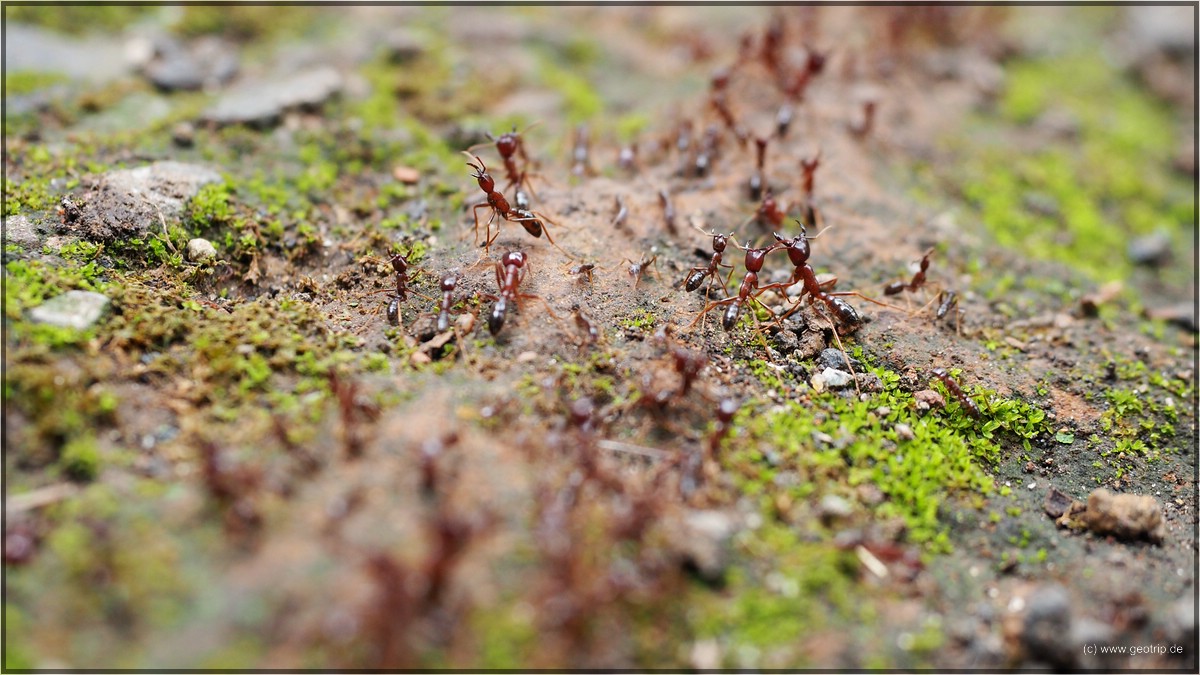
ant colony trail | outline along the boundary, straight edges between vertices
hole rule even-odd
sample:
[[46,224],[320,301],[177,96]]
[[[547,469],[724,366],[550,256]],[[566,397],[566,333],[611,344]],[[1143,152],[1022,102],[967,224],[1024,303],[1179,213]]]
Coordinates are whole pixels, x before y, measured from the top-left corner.
[[[556,670],[1195,670],[1196,347],[1194,273],[1184,255],[1194,238],[1194,35],[1179,8],[1007,6],[368,6],[92,7],[5,7],[5,669]],[[88,75],[70,70],[76,44],[89,45]]]

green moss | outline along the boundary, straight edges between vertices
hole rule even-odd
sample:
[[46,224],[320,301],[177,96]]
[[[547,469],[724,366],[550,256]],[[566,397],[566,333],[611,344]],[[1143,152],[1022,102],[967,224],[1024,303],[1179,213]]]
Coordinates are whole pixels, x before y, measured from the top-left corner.
[[485,669],[519,669],[529,667],[532,657],[536,653],[538,642],[538,632],[532,616],[511,607],[503,607],[476,611],[470,621],[474,629],[473,633],[478,643],[479,654],[478,667]]
[[114,32],[122,30],[134,23],[160,11],[159,7],[152,5],[83,4],[71,5],[32,3],[22,5],[14,4],[5,7],[5,20],[36,25],[59,32],[74,34],[93,32]]
[[548,58],[542,60],[539,69],[539,78],[547,86],[557,91],[562,97],[563,111],[569,122],[578,123],[586,121],[600,114],[604,109],[604,102],[602,97],[586,79],[575,72],[563,67],[553,60]]
[[4,76],[4,83],[6,94],[10,96],[17,96],[29,93],[66,81],[67,77],[61,73],[23,70],[12,72],[6,72]]
[[[1103,56],[1093,51],[1076,51],[1063,57],[1017,62],[1009,66],[1007,90],[999,108],[1003,118],[977,124],[988,129],[1006,121],[1023,125],[1052,110],[1067,114],[1079,124],[1079,141],[1015,155],[1008,143],[980,140],[962,141],[969,158],[955,181],[998,242],[1037,259],[1063,260],[1097,280],[1127,279],[1132,267],[1123,252],[1130,237],[1167,226],[1180,246],[1186,241],[1195,218],[1195,199],[1188,183],[1169,169],[1175,142],[1170,110],[1109,66]],[[974,128],[972,138],[984,139],[996,136]]]
[[100,454],[94,436],[86,434],[72,439],[66,443],[62,449],[59,463],[59,467],[66,476],[74,480],[85,481],[93,480],[99,472],[100,464]]

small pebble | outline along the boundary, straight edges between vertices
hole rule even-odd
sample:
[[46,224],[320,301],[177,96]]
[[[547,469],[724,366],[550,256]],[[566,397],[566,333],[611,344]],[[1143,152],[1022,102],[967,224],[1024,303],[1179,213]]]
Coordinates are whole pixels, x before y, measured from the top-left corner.
[[210,262],[216,259],[217,255],[217,251],[211,242],[202,238],[194,238],[189,241],[186,247],[185,252],[187,259],[192,262],[201,263]]
[[914,432],[910,426],[904,423],[897,423],[894,428],[899,439],[904,440],[911,440],[915,438]]
[[821,373],[825,386],[831,389],[845,388],[853,384],[854,380],[853,376],[843,371],[827,367]]

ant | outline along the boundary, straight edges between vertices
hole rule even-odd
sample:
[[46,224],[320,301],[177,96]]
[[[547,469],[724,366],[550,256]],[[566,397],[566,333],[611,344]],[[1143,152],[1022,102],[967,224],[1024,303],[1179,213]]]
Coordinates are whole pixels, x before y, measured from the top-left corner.
[[873,98],[868,98],[862,102],[862,110],[861,117],[853,120],[849,125],[849,129],[852,134],[860,138],[865,138],[871,131],[873,127],[877,109],[878,102]]
[[763,194],[762,201],[754,214],[744,222],[753,221],[764,227],[777,227],[781,225],[786,217],[787,204],[776,200],[770,187],[768,185]]
[[399,304],[407,301],[409,292],[432,301],[433,299],[409,288],[408,285],[410,280],[409,271],[410,264],[409,259],[408,255],[397,253],[393,254],[388,260],[394,271],[396,287],[393,295],[387,307],[387,319],[392,326],[398,326],[400,317]]
[[804,94],[813,77],[819,74],[823,71],[828,54],[809,49],[807,54],[805,66],[797,72],[785,92],[789,99],[795,101],[803,101]]
[[593,273],[596,267],[596,263],[587,263],[574,266],[568,270],[568,274],[576,275],[581,279],[585,277],[590,284],[593,280]]
[[639,167],[638,156],[638,145],[635,141],[620,148],[617,162],[620,169],[628,173],[636,173]]
[[437,328],[438,332],[445,332],[449,327],[449,321],[450,309],[454,303],[453,298],[453,292],[455,291],[458,281],[458,275],[456,270],[452,270],[441,279],[440,288],[442,295],[439,312],[437,320]]
[[551,316],[557,318],[546,302],[537,295],[517,292],[527,273],[528,256],[523,251],[509,251],[504,254],[495,266],[495,273],[500,295],[480,294],[496,303],[488,317],[489,331],[495,336],[501,329],[505,321],[509,302],[519,305],[521,299],[535,299],[543,302]]
[[819,148],[813,157],[805,157],[800,160],[800,165],[802,172],[802,192],[806,201],[811,202],[813,198],[815,177],[816,172],[820,165],[821,157],[821,151]]
[[778,138],[783,139],[787,136],[792,121],[794,117],[794,111],[793,106],[786,101],[779,109],[776,116],[776,134]]
[[615,214],[610,224],[610,225],[616,229],[621,229],[628,215],[628,210],[624,201],[620,195],[615,196]]
[[911,280],[906,283],[902,281],[896,281],[889,284],[884,288],[884,294],[889,296],[898,294],[902,292],[914,292],[923,287],[926,281],[926,273],[930,265],[930,257],[935,250],[931,248],[925,252],[919,264],[919,269],[914,274]]
[[478,243],[478,208],[490,207],[493,211],[485,227],[485,250],[490,250],[490,245],[499,235],[499,227],[495,236],[491,234],[491,225],[498,214],[506,220],[519,223],[531,235],[540,238],[544,230],[549,242],[570,258],[568,253],[556,244],[550,234],[549,229],[543,222],[552,223],[549,218],[525,208],[513,208],[502,193],[495,190],[495,180],[487,171],[486,165],[479,157],[475,156],[477,164],[470,162],[466,164],[473,169],[472,177],[476,178],[479,186],[487,195],[488,200],[486,204],[478,204],[473,207],[475,225],[476,243]]
[[942,320],[953,308],[955,311],[955,324],[956,332],[961,333],[961,328],[960,319],[963,312],[957,309],[958,305],[958,296],[956,292],[948,290],[941,290],[935,300],[940,301],[935,313],[935,320]]
[[714,125],[710,125],[707,129],[693,161],[691,175],[702,178],[707,176],[713,162],[719,151],[719,129]]
[[577,177],[592,176],[593,172],[589,162],[589,153],[590,139],[587,126],[583,124],[576,126],[572,155],[574,164],[571,172]]
[[729,305],[722,317],[722,327],[729,332],[738,323],[746,303],[750,300],[756,301],[774,317],[774,313],[767,308],[756,297],[762,292],[758,285],[758,277],[767,255],[776,248],[776,244],[760,248],[746,248],[734,241],[735,246],[745,251],[745,261],[746,273],[739,288],[738,294],[720,300],[708,302],[700,313],[685,329],[689,329],[715,307],[722,305]]
[[744,146],[748,138],[748,133],[737,122],[728,104],[726,93],[722,90],[718,89],[713,91],[710,97],[710,104],[714,109],[726,127],[735,137],[740,145]]
[[944,369],[939,367],[932,370],[931,375],[941,381],[949,392],[958,400],[963,407],[973,418],[978,419],[982,416],[977,404],[967,396],[960,386],[948,372]]
[[669,194],[666,189],[660,189],[658,193],[660,203],[662,207],[664,220],[666,226],[671,235],[677,235],[676,219],[676,213]]
[[[707,266],[692,267],[684,282],[684,287],[687,292],[693,292],[699,288],[706,278],[710,281],[704,297],[708,297],[714,279],[721,279],[722,287],[728,294],[727,280],[721,278],[719,267],[725,267],[732,270],[733,266],[722,263],[722,258],[729,239],[733,237],[733,233],[725,234],[713,233],[712,238],[712,245],[713,253]],[[700,253],[699,248],[696,253]]]
[[[488,139],[494,144],[504,163],[509,182],[505,189],[516,186],[517,190],[515,197],[516,201],[528,201],[520,187],[524,184],[532,193],[532,187],[529,183],[525,170],[518,170],[515,158],[518,154],[528,169],[530,161],[520,134],[514,124],[512,131],[504,133],[495,138],[490,132],[484,132]],[[472,150],[485,144],[477,144],[467,149]],[[536,122],[525,129],[526,131],[537,123]],[[519,205],[519,209],[528,207]]]
[[756,153],[756,170],[751,176],[748,181],[748,187],[749,199],[752,201],[757,201],[763,196],[763,190],[766,180],[764,176],[765,156],[768,143],[768,139],[761,137],[755,137]]
[[640,261],[636,263],[626,258],[621,261],[630,263],[628,270],[629,275],[634,279],[633,289],[636,289],[639,284],[645,269],[649,266],[653,265],[656,276],[658,274],[656,264],[657,256],[656,254],[647,260],[644,255]]

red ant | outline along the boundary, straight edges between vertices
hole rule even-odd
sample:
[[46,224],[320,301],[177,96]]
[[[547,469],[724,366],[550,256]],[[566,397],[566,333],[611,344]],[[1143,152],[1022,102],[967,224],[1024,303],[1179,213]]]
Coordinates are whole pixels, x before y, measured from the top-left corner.
[[712,162],[719,150],[719,131],[715,125],[710,125],[706,130],[704,137],[693,162],[692,169],[692,175],[699,177],[705,177],[711,168]]
[[925,252],[919,264],[919,269],[914,274],[910,282],[896,281],[889,284],[884,288],[884,294],[889,296],[898,294],[902,292],[914,292],[921,288],[926,283],[926,273],[930,264],[930,257],[935,250],[931,248]]
[[782,139],[786,137],[790,128],[794,115],[794,109],[790,103],[785,102],[779,109],[776,116],[776,134],[778,138]]
[[[712,246],[713,252],[708,265],[693,267],[685,279],[684,287],[687,292],[693,292],[699,288],[706,278],[709,280],[709,287],[705,294],[706,298],[711,290],[712,281],[716,279],[721,280],[722,286],[727,292],[727,280],[721,278],[719,267],[725,267],[732,270],[733,266],[722,263],[722,258],[729,239],[734,235],[714,233],[712,237]],[[696,253],[700,253],[699,248]]]
[[770,312],[757,298],[761,291],[758,286],[758,277],[767,255],[776,248],[775,244],[761,248],[746,248],[734,241],[735,246],[745,251],[745,261],[746,273],[739,288],[738,294],[721,300],[708,302],[698,317],[686,326],[685,330],[689,329],[710,311],[714,308],[721,305],[729,305],[722,317],[722,325],[726,331],[730,331],[738,323],[745,305],[750,299],[757,302]]
[[760,204],[754,215],[749,218],[746,222],[752,220],[765,227],[777,227],[781,225],[786,217],[786,212],[789,205],[776,200],[769,186],[767,186]]
[[801,233],[791,239],[785,239],[777,233],[772,233],[779,247],[784,248],[795,268],[791,280],[781,284],[773,284],[763,289],[778,288],[784,291],[797,283],[803,283],[803,289],[794,306],[780,318],[780,322],[799,308],[804,294],[808,293],[812,302],[821,301],[838,320],[837,325],[850,330],[856,329],[863,321],[855,308],[838,296],[856,296],[878,305],[894,309],[902,309],[874,299],[855,291],[830,292],[825,289],[833,287],[837,281],[835,277],[823,283],[818,283],[814,270],[808,262],[811,252],[806,229],[800,221],[796,221],[800,226]]
[[478,208],[490,207],[493,211],[485,227],[485,249],[490,249],[490,245],[499,235],[499,227],[495,236],[491,234],[491,225],[498,214],[506,220],[519,223],[531,235],[540,238],[544,230],[549,242],[570,258],[568,253],[556,244],[550,234],[549,229],[543,222],[552,223],[549,218],[525,208],[513,208],[502,193],[495,190],[495,180],[487,171],[486,164],[476,155],[475,158],[479,165],[471,162],[466,163],[473,169],[472,177],[476,178],[479,186],[488,196],[487,204],[478,204],[473,207],[476,240],[478,244]]
[[805,157],[800,160],[800,165],[802,172],[802,192],[806,201],[812,202],[814,192],[815,174],[820,165],[821,155],[820,149],[811,157]]
[[761,137],[755,137],[756,151],[756,171],[753,173],[748,181],[748,191],[750,200],[757,201],[763,196],[763,189],[766,182],[764,173],[765,161],[765,156],[768,143],[768,139]]
[[822,72],[826,62],[827,54],[809,49],[807,54],[805,66],[797,72],[785,92],[790,100],[799,101],[803,99],[806,90],[812,78]]
[[[520,135],[514,125],[512,131],[501,134],[498,138],[493,136],[490,132],[484,132],[488,139],[493,142],[504,163],[509,182],[506,188],[517,186],[516,201],[528,201],[520,187],[524,185],[532,191],[532,187],[529,183],[525,170],[518,170],[514,157],[519,155],[527,169],[530,162]],[[470,151],[485,144],[478,144],[467,149]],[[519,205],[519,209],[528,207]],[[530,125],[526,131],[534,125]]]
[[744,146],[748,138],[748,134],[737,122],[728,104],[726,93],[721,90],[716,90],[711,94],[710,103],[726,127],[735,137],[740,145]]
[[527,272],[528,256],[522,251],[509,251],[502,256],[495,266],[495,273],[500,295],[480,294],[484,297],[496,302],[488,317],[489,331],[495,336],[501,329],[505,321],[509,302],[519,305],[521,299],[535,299],[543,302],[551,316],[557,318],[546,302],[537,295],[518,292],[518,288],[524,279]]
[[871,131],[873,127],[878,103],[874,98],[868,98],[862,102],[862,109],[861,118],[857,118],[849,124],[849,129],[851,133],[860,138],[866,137]]
[[939,367],[932,370],[931,374],[942,382],[950,393],[954,396],[973,418],[977,419],[981,419],[981,413],[978,407],[965,393],[960,386],[948,372],[944,369]]

